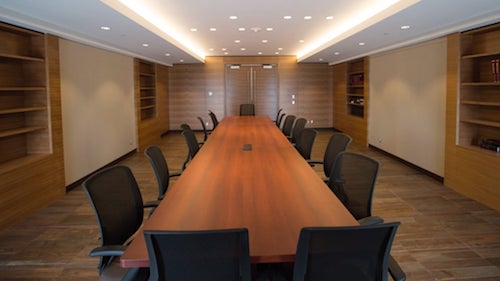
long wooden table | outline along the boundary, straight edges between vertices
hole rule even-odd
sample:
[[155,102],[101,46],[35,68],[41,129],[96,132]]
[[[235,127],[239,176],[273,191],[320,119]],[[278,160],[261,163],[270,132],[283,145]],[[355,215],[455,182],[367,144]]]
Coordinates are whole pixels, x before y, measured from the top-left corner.
[[[163,200],[154,213],[144,224],[143,229],[152,230],[201,230],[246,227],[249,232],[250,253],[252,263],[282,262],[293,262],[299,234],[303,226],[338,226],[357,225],[358,223],[328,188],[322,180],[300,155],[281,132],[267,116],[232,116],[224,118],[183,173],[169,190]],[[148,256],[143,233],[139,232],[120,260],[122,267],[149,267]]]

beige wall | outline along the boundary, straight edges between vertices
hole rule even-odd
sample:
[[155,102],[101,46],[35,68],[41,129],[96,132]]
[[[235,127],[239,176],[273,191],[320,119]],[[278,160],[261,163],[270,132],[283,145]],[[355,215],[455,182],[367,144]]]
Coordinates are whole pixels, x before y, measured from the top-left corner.
[[370,57],[370,93],[368,137],[369,144],[377,147],[440,176],[444,176],[445,120],[446,104],[446,39],[443,38]]
[[86,46],[66,40],[60,40],[60,56],[61,78],[63,134],[66,186],[76,181],[133,150],[137,147],[135,114],[134,101],[133,58]]

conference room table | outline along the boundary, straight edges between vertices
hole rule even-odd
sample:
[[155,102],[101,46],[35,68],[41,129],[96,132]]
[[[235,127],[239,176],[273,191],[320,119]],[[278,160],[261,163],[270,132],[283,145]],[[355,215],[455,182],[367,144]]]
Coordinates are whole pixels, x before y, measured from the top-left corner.
[[320,177],[308,164],[270,118],[266,116],[228,116],[222,120],[178,179],[169,189],[164,198],[136,236],[120,259],[121,267],[149,267],[147,250],[142,230],[201,230],[239,228],[248,228],[251,263],[293,262],[300,231],[305,226],[347,226],[358,225],[357,221],[334,195]]

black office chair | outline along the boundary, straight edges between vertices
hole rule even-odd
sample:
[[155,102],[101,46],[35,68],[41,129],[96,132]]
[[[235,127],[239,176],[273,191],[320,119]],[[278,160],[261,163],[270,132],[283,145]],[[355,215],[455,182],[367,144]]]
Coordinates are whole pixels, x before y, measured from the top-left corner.
[[203,143],[206,142],[210,133],[207,129],[204,121],[199,115],[197,118],[199,120],[202,127],[203,133],[204,134],[203,139]]
[[[112,264],[115,258],[121,256],[127,247],[126,243],[136,232],[142,224],[144,211],[143,208],[148,207],[156,207],[156,205],[144,205],[142,199],[139,188],[131,170],[125,166],[113,166],[99,171],[92,175],[84,181],[82,185],[88,196],[96,216],[100,233],[101,246],[92,250],[89,255],[92,257],[100,257],[100,261],[98,267],[100,276]],[[123,280],[147,280],[148,270],[143,268],[132,268],[127,271]]]
[[145,230],[144,234],[150,262],[151,281],[164,280],[174,281],[178,280],[187,281],[199,281],[240,280],[247,281],[251,280],[248,233],[247,229],[227,229],[223,230],[189,231],[151,231]]
[[281,114],[281,113],[283,110],[283,108],[280,108],[277,112],[276,116],[274,121],[277,126],[279,126],[279,118]]
[[371,213],[373,196],[376,181],[379,169],[379,163],[375,160],[362,154],[351,152],[341,152],[337,157],[329,178],[327,185],[357,220],[372,217]]
[[[361,154],[350,152],[342,152],[338,155],[328,181],[328,186],[351,213],[358,221],[362,225],[374,225],[383,223],[384,221],[382,217],[372,215],[372,204],[375,185],[380,165],[377,161],[367,156]],[[390,255],[389,260],[389,271],[394,280],[405,280],[406,276],[394,258]]]
[[316,137],[318,132],[316,130],[308,128],[309,129],[303,129],[297,142],[295,146],[296,148],[306,161],[310,159],[313,146]]
[[314,280],[345,280],[368,281],[386,281],[388,276],[389,254],[399,223],[390,223],[366,226],[336,227],[306,227],[301,230],[297,247],[293,275],[293,281]]
[[181,175],[181,173],[176,173],[170,174],[168,166],[165,158],[161,149],[157,146],[152,145],[147,147],[144,152],[145,156],[147,157],[150,162],[156,177],[158,186],[158,200],[162,200],[165,194],[168,189],[171,177],[176,177]]
[[293,144],[295,144],[299,138],[307,123],[307,121],[306,119],[301,117],[302,118],[297,118],[294,123],[293,128],[291,134],[288,138]]
[[311,160],[307,162],[312,166],[319,164],[323,165],[323,168],[325,176],[326,177],[325,182],[327,182],[333,167],[336,158],[339,153],[347,150],[348,146],[352,142],[352,138],[348,135],[343,133],[337,133],[332,134],[327,145],[325,150],[323,159],[322,161],[316,160]]
[[217,128],[218,123],[219,123],[217,118],[215,114],[211,111],[209,111],[209,115],[212,121],[213,126],[212,131],[215,130],[216,126]]
[[188,147],[188,155],[186,161],[183,163],[182,170],[184,170],[189,162],[193,159],[198,152],[200,148],[200,144],[199,144],[193,131],[189,129],[186,129],[182,131],[182,135],[184,136],[186,143]]
[[292,115],[287,115],[284,120],[284,123],[282,129],[283,134],[288,137],[291,135],[292,130],[294,122],[296,118],[296,116]]
[[253,104],[241,104],[240,107],[240,116],[255,116],[255,105]]

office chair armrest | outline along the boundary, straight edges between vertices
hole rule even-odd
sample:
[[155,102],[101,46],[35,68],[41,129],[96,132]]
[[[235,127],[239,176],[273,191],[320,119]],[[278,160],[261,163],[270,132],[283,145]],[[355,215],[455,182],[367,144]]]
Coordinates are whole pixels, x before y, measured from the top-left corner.
[[121,256],[124,252],[126,250],[127,246],[123,245],[110,245],[106,246],[103,246],[95,248],[89,253],[89,256],[93,257],[108,256]]
[[406,275],[401,268],[395,259],[394,259],[391,254],[389,257],[388,268],[390,274],[394,281],[405,281],[406,279]]
[[169,178],[173,177],[177,177],[181,175],[182,173],[183,172],[179,172],[177,173],[173,173],[169,175]]
[[308,164],[312,167],[316,165],[316,164],[320,164],[323,165],[324,163],[323,161],[315,160],[307,160]]
[[383,218],[376,216],[371,216],[369,217],[363,218],[358,220],[358,221],[360,224],[361,225],[373,225],[380,224],[384,222]]
[[154,201],[145,202],[143,205],[143,208],[155,208],[160,204],[161,200],[156,200]]

